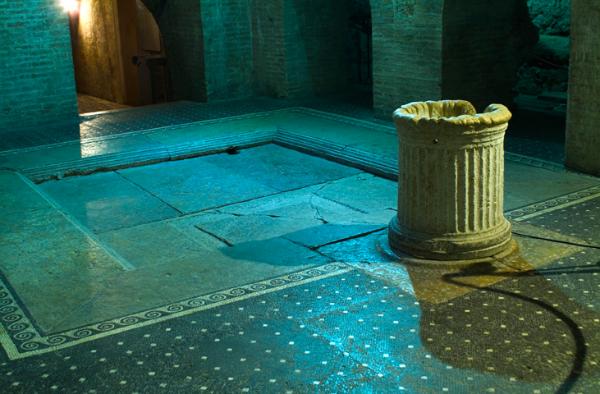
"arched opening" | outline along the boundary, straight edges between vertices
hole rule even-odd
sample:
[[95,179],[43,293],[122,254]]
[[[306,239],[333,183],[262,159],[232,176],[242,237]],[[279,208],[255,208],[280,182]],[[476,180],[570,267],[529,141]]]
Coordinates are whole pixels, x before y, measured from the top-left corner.
[[94,112],[159,103],[168,100],[170,87],[164,43],[158,24],[142,0],[80,0],[77,9],[70,11],[70,25],[73,60],[80,113]]

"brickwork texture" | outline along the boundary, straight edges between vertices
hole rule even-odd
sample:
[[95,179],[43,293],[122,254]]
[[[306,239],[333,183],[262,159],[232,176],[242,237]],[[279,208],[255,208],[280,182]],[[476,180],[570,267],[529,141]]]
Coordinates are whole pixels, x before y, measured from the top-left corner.
[[6,132],[12,129],[58,122],[68,122],[77,119],[77,109],[73,66],[68,18],[67,14],[58,6],[56,0],[0,0],[0,132]]
[[600,109],[600,42],[599,38],[600,34],[600,9],[597,0],[572,0],[572,22],[571,32],[572,36],[571,57],[569,84],[569,96],[567,122],[566,147],[566,162],[567,166],[581,171],[600,176]]

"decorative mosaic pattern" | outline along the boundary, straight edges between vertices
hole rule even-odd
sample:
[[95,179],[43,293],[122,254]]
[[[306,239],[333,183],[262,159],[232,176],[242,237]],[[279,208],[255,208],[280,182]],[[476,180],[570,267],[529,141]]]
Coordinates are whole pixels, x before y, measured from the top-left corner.
[[45,335],[37,329],[7,285],[0,278],[0,321],[5,330],[0,335],[0,340],[10,359],[17,359],[48,352],[90,341],[99,338],[141,327],[223,305],[243,300],[286,288],[295,286],[331,276],[348,272],[352,269],[341,263],[333,263],[263,281],[191,298],[179,302],[118,318],[59,333]]
[[510,274],[501,283],[484,289],[472,285],[481,272],[464,271],[444,276],[447,280],[473,291],[449,302],[435,305],[399,290],[395,286],[356,270],[233,304],[130,331],[31,359],[10,361],[0,358],[0,385],[6,393],[74,392],[79,393],[314,393],[374,392],[379,393],[592,393],[599,392],[599,324],[597,309],[598,277],[593,266],[600,252],[587,250],[538,271]]
[[599,197],[600,197],[600,186],[595,186],[586,189],[544,201],[513,210],[505,214],[507,218],[516,221],[522,221],[542,214],[554,210],[563,208],[568,206]]

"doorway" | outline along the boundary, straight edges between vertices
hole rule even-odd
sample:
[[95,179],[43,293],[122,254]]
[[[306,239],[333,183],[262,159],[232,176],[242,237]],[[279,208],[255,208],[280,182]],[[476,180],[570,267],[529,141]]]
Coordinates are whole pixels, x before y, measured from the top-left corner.
[[80,114],[153,104],[168,101],[169,95],[169,83],[166,52],[160,29],[153,16],[141,0],[80,0],[77,9],[70,12],[70,28],[73,59]]

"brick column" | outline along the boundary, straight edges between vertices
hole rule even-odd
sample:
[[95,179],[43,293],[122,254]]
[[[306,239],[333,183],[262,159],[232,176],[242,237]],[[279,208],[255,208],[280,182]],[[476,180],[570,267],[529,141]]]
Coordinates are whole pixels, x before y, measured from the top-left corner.
[[500,102],[510,102],[517,71],[526,58],[537,39],[537,33],[529,18],[526,2],[522,0],[393,0],[371,0],[373,31],[373,70],[374,108],[377,115],[387,119],[400,102],[463,98],[480,106],[491,101]]
[[600,149],[600,77],[600,39],[600,8],[597,0],[572,0],[571,52],[566,142],[566,166],[595,175],[600,176],[600,159],[598,153]]

